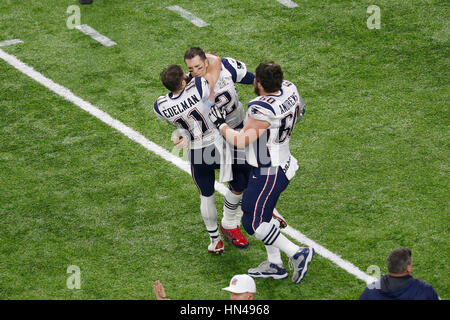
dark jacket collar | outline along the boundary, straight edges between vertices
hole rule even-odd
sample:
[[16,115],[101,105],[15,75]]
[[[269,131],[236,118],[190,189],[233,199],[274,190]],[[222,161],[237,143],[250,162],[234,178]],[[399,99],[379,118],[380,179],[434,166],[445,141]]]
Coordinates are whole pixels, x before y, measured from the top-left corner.
[[404,287],[413,281],[413,277],[408,275],[406,276],[399,277],[395,277],[388,275],[383,275],[380,280],[381,287],[381,291],[384,292],[391,292],[395,291]]

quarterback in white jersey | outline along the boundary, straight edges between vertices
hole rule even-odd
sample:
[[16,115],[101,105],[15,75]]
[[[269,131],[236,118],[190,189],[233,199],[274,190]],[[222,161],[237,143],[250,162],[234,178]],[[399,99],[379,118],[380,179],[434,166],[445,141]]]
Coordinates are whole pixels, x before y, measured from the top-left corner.
[[[225,141],[209,118],[210,105],[207,100],[209,96],[209,85],[204,78],[197,77],[190,79],[185,75],[183,69],[176,65],[170,65],[161,74],[161,81],[171,92],[158,98],[154,105],[154,110],[159,119],[166,121],[186,133],[183,140],[189,140],[188,151],[192,177],[199,191],[201,200],[200,207],[201,214],[210,237],[211,242],[208,248],[208,252],[220,253],[224,251],[223,242],[218,232],[217,219],[217,212],[214,200],[215,170],[220,168],[220,182],[228,182],[233,189],[246,188],[248,179],[238,172],[231,160],[231,149],[227,147]],[[241,238],[245,239],[245,243],[236,241],[234,245],[245,249],[248,245],[248,241],[242,234],[237,223],[232,234],[240,234]],[[224,219],[234,222],[234,216],[229,217],[227,212],[223,212]]]
[[[234,83],[253,84],[254,76],[251,72],[248,72],[244,63],[231,58],[220,58],[214,54],[210,53],[205,53],[200,47],[192,47],[185,52],[184,59],[190,73],[191,77],[199,76],[204,77],[208,80],[210,87],[209,103],[224,111],[226,114],[227,123],[234,129],[242,129],[245,115],[244,109],[242,104],[239,100],[237,92]],[[230,184],[230,188],[225,195],[225,199],[223,208],[224,214],[221,224],[221,230],[229,242],[233,245],[239,248],[244,248],[248,246],[248,242],[239,229],[242,215],[241,204],[243,192],[247,185],[247,182],[242,184]],[[245,156],[243,150],[234,149],[233,156],[233,169],[236,174],[241,177],[241,181],[248,181],[248,177],[250,172],[250,167],[245,162]],[[232,220],[226,217],[234,217]]]
[[251,177],[243,196],[242,207],[244,214],[242,220],[245,231],[265,243],[268,259],[255,268],[249,269],[248,274],[254,277],[281,279],[289,277],[281,259],[280,249],[286,253],[294,266],[292,281],[297,284],[304,278],[314,254],[314,248],[301,248],[285,237],[280,231],[280,221],[273,217],[273,212],[280,195],[287,187],[298,167],[296,159],[290,154],[289,145],[291,133],[297,121],[302,118],[305,111],[305,105],[294,84],[288,81],[283,81],[283,74],[280,66],[272,62],[266,62],[259,65],[256,70],[255,75],[254,89],[258,97],[249,102],[246,123],[241,131],[234,130],[226,124],[225,114],[218,108],[213,107],[210,112],[210,118],[229,143],[242,147],[249,147],[250,156],[249,161],[252,166]]
[[235,83],[249,84],[253,84],[254,76],[251,72],[248,72],[245,64],[232,58],[221,58],[211,53],[206,53],[200,48],[194,47],[187,50],[184,57],[191,76],[198,76],[205,77],[213,89],[215,105],[225,110],[227,123],[233,128],[242,128],[243,122],[245,115],[244,109],[242,104],[239,100],[238,94],[235,87]]

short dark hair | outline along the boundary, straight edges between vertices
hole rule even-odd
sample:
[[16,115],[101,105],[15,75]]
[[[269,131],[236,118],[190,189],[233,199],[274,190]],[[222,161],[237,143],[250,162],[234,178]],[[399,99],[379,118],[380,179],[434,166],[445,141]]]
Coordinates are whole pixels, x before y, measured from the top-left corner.
[[412,262],[411,256],[412,256],[411,250],[407,248],[397,248],[391,252],[388,258],[388,272],[398,274],[406,272],[407,268],[407,266],[411,264]]
[[266,92],[275,92],[280,90],[282,85],[283,79],[283,73],[280,65],[277,64],[272,61],[260,63],[256,69],[255,74],[256,81],[260,83]]
[[204,51],[199,47],[192,47],[186,51],[184,56],[184,60],[191,59],[195,57],[196,56],[200,56],[201,60],[206,60],[206,55]]
[[177,65],[171,65],[167,67],[161,72],[160,77],[161,81],[166,88],[172,92],[175,92],[181,89],[182,83],[182,82],[185,78],[185,74],[181,66]]

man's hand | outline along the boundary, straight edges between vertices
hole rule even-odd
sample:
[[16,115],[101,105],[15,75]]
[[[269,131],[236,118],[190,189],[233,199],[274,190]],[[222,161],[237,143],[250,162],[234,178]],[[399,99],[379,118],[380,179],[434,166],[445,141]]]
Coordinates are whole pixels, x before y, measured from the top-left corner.
[[172,140],[175,147],[181,150],[182,149],[186,148],[188,145],[188,140],[181,136],[177,136],[179,137],[174,137]]
[[225,110],[221,110],[221,108],[216,105],[210,108],[209,117],[210,119],[219,130],[220,131],[223,126],[226,125],[225,119],[226,117],[226,112]]
[[165,292],[164,288],[162,284],[159,280],[157,280],[154,285],[153,287],[156,297],[157,300],[169,300],[166,295]]
[[187,147],[190,141],[190,139],[187,131],[179,129],[176,129],[172,134],[172,141],[175,147],[179,149],[183,149]]
[[204,77],[208,82],[210,86],[210,93],[209,100],[211,101],[215,101],[215,93],[214,91],[216,82],[217,82],[221,72],[222,66],[222,62],[221,58],[214,54],[210,53],[206,53],[206,55],[208,62],[208,66],[206,75]]

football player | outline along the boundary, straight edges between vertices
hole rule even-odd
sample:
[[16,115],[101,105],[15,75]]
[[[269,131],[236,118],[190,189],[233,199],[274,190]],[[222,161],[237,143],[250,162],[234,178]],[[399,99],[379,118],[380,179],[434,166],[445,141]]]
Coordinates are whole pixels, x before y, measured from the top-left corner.
[[259,65],[255,71],[254,91],[258,97],[248,103],[247,118],[243,129],[239,131],[233,130],[226,122],[225,113],[216,107],[211,108],[210,118],[229,143],[241,147],[248,147],[249,154],[248,161],[252,166],[251,175],[242,200],[242,207],[244,214],[242,219],[245,230],[251,235],[264,242],[268,258],[256,268],[248,269],[248,275],[255,277],[282,279],[289,276],[282,262],[280,250],[286,253],[294,267],[292,281],[297,284],[304,278],[314,254],[314,248],[301,248],[280,233],[280,223],[272,214],[280,195],[286,188],[298,169],[297,160],[291,155],[289,147],[290,137],[296,123],[303,117],[305,110],[305,104],[298,92],[296,86],[291,82],[283,80],[283,73],[280,66],[272,62],[266,62]]
[[[220,169],[220,181],[225,182],[230,181],[230,185],[235,188],[248,183],[241,175],[234,174],[231,160],[232,152],[209,118],[210,105],[207,100],[209,96],[209,86],[205,78],[195,77],[190,80],[179,65],[171,65],[163,70],[161,74],[161,81],[170,92],[164,96],[159,97],[154,104],[154,111],[159,118],[177,127],[179,134],[175,135],[177,140],[183,140],[188,147],[192,177],[199,190],[201,200],[200,211],[211,240],[208,251],[221,254],[224,250],[223,242],[218,232],[217,219],[217,212],[214,201],[215,169]],[[183,139],[178,138],[183,135]]]
[[[245,115],[244,109],[242,104],[239,100],[237,92],[235,87],[235,83],[252,84],[255,76],[250,72],[248,72],[245,64],[232,58],[221,58],[211,53],[205,53],[200,47],[193,47],[185,52],[184,59],[189,71],[191,77],[204,77],[208,82],[210,86],[210,92],[209,101],[211,106],[215,105],[226,113],[226,119],[228,124],[234,129],[242,129]],[[241,218],[243,214],[241,207],[242,196],[248,180],[250,168],[245,162],[245,151],[235,148],[234,152],[233,173],[242,177],[240,181],[246,182],[241,185],[235,184],[231,185],[226,194],[223,208],[224,214],[221,223],[221,230],[224,235],[231,244],[239,248],[246,248],[248,245],[248,241],[240,230]]]

